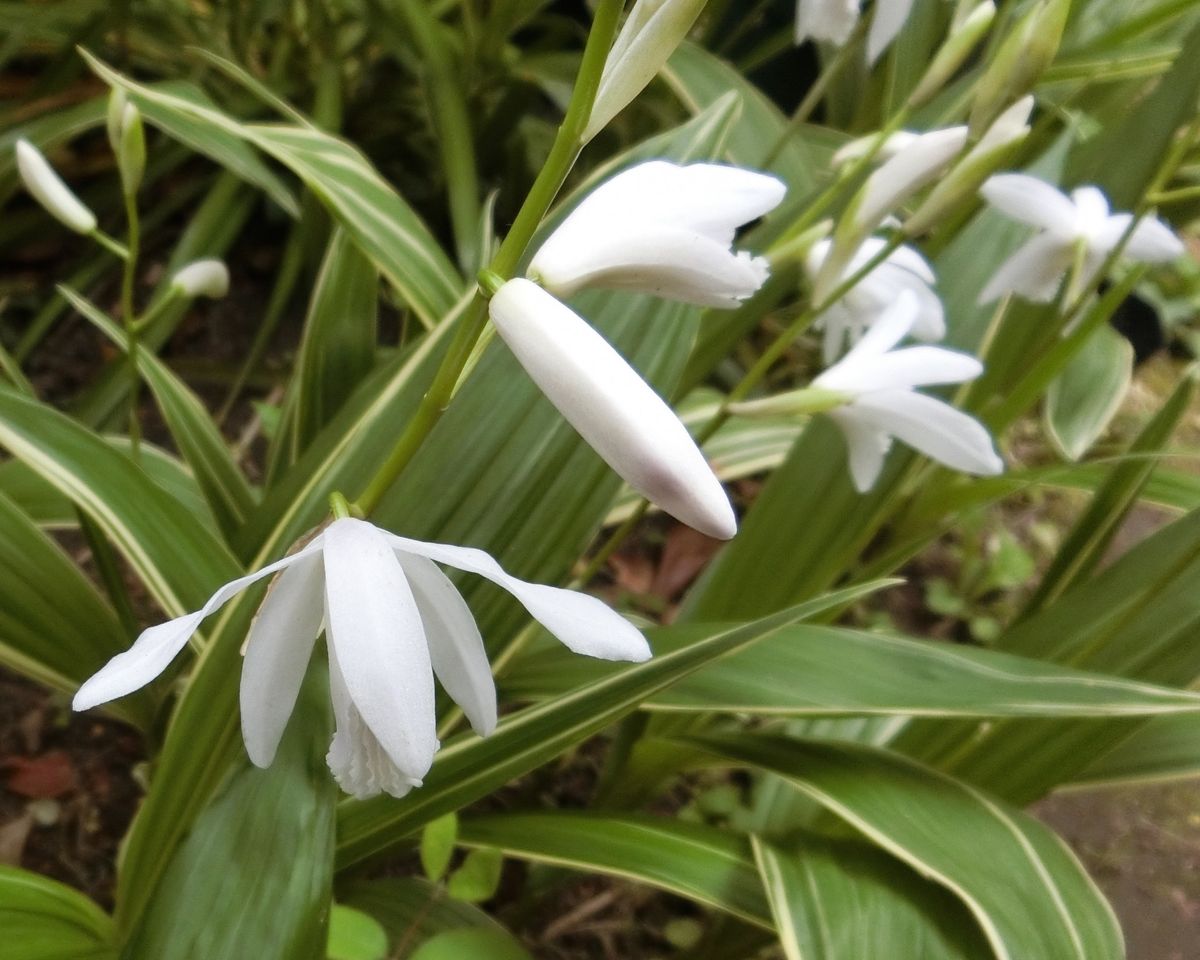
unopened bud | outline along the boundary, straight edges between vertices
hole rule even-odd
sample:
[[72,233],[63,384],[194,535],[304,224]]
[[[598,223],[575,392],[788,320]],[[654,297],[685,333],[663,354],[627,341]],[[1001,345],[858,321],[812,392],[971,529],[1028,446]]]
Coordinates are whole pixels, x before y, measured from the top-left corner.
[[1017,22],[988,66],[978,86],[970,116],[970,129],[977,136],[1010,104],[1030,91],[1057,54],[1070,8],[1070,0],[1043,0]]
[[996,8],[993,0],[985,0],[973,9],[953,31],[935,55],[927,70],[909,98],[908,105],[911,109],[926,103],[936,95],[959,69],[989,30],[995,18]]
[[144,127],[140,111],[133,103],[124,102],[115,123],[110,110],[109,125],[110,143],[115,135],[114,152],[116,156],[124,194],[130,196],[136,193],[144,176],[146,161],[146,151]]
[[180,293],[189,298],[201,297],[216,298],[224,297],[228,292],[230,280],[227,267],[221,260],[213,258],[195,261],[179,270],[172,279],[172,286]]
[[94,231],[97,224],[95,216],[59,177],[39,150],[26,140],[20,139],[15,146],[19,174],[28,192],[56,219],[71,230],[85,235]]
[[703,0],[636,0],[608,55],[590,117],[584,135],[584,140],[590,140],[602,129],[650,83],[685,38],[706,4]]

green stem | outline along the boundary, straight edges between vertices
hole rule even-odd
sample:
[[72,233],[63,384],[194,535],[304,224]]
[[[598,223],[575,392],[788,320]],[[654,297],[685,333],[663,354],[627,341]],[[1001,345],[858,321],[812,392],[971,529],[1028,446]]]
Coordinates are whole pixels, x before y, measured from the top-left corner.
[[88,235],[94,240],[110,252],[121,259],[127,261],[130,256],[130,251],[126,246],[99,229],[95,229]]
[[138,401],[140,389],[140,374],[138,362],[138,326],[135,309],[134,292],[140,243],[140,226],[136,198],[134,192],[127,192],[124,197],[128,232],[128,255],[124,263],[121,292],[122,317],[128,339],[128,361],[130,373],[130,398],[129,431],[132,455],[135,463],[140,461],[141,426],[138,417]]
[[[512,278],[535,233],[553,203],[583,147],[583,132],[590,116],[607,55],[614,39],[623,3],[619,0],[602,0],[597,7],[572,98],[549,155],[488,270],[503,281]],[[387,460],[357,498],[356,507],[365,516],[370,514],[423,445],[451,401],[461,375],[488,321],[487,302],[481,290],[470,302],[431,385]]]

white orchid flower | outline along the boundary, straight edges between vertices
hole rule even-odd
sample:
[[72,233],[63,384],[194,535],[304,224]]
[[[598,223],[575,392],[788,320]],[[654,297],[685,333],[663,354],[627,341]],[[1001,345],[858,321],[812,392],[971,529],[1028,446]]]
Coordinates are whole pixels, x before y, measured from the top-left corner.
[[172,278],[172,285],[184,296],[189,298],[204,297],[218,299],[224,297],[228,293],[230,282],[229,270],[222,260],[212,258],[195,261],[181,268]]
[[[842,352],[848,341],[852,345],[877,323],[885,312],[905,291],[912,295],[916,304],[916,313],[912,327],[913,336],[926,341],[938,341],[945,335],[944,308],[933,288],[936,278],[928,262],[912,247],[900,246],[841,298],[825,310],[818,322],[824,330],[823,358],[826,364],[832,363]],[[849,279],[876,257],[886,244],[880,238],[868,238],[855,253],[836,282]],[[812,278],[819,277],[832,245],[830,240],[822,240],[812,246],[806,261],[806,270]]]
[[348,518],[336,520],[298,552],[221,587],[200,610],[145,630],[129,650],[118,655],[81,687],[72,704],[80,711],[131,693],[156,677],[184,647],[204,619],[252,584],[279,572],[252,625],[246,643],[240,690],[242,735],[251,761],[259,767],[270,766],[297,697],[316,638],[324,630],[327,638],[336,731],[326,760],[342,788],[358,798],[385,792],[399,798],[422,782],[438,746],[435,716],[434,675],[462,709],[478,734],[489,735],[497,721],[496,693],[484,646],[471,612],[438,563],[483,576],[510,592],[542,625],[575,652],[604,659],[642,661],[651,653],[641,633],[598,599],[584,594],[525,582],[509,575],[482,550],[412,540],[394,535],[367,522]]
[[[859,19],[861,0],[798,0],[797,5],[795,37],[797,44],[809,38],[842,46],[848,41]],[[867,39],[867,62],[873,64],[892,42],[904,26],[913,5],[913,0],[876,0]]]
[[867,493],[877,480],[894,437],[951,468],[978,475],[994,475],[1003,471],[1003,464],[986,429],[972,417],[937,398],[916,392],[916,387],[962,383],[976,378],[984,369],[976,358],[943,348],[926,346],[893,349],[913,328],[920,310],[914,294],[905,291],[840,362],[814,380],[812,387],[847,396],[849,402],[828,412],[846,439],[852,480],[858,492]]
[[760,288],[770,272],[766,259],[732,249],[737,228],[767,213],[782,201],[787,187],[775,177],[726,165],[703,163],[680,165],[657,159],[631,167],[599,186],[574,209],[534,255],[526,274],[558,297],[567,297],[587,286],[632,290],[703,306],[734,308]]
[[490,314],[497,331],[536,384],[579,434],[631,487],[681,521],[717,539],[730,539],[736,532],[736,517],[722,486],[688,432],[674,412],[608,342],[583,319],[541,287],[528,280],[514,279],[504,284],[490,301]]
[[16,155],[19,174],[27,190],[43,208],[62,224],[75,232],[86,235],[95,230],[97,223],[95,215],[60,178],[40,151],[26,139],[18,139],[16,146]]
[[[1079,187],[1068,196],[1046,182],[1030,175],[1013,173],[993,176],[982,186],[981,193],[992,206],[1011,218],[1039,228],[1039,232],[1000,266],[980,295],[979,303],[987,303],[1011,292],[1035,302],[1048,302],[1055,297],[1060,281],[1073,264],[1078,246],[1083,246],[1082,272],[1078,282],[1083,287],[1091,281],[1134,221],[1131,213],[1112,214],[1105,196],[1096,186]],[[1136,224],[1122,252],[1132,260],[1150,263],[1168,262],[1182,255],[1185,248],[1169,227],[1154,217],[1145,217]]]

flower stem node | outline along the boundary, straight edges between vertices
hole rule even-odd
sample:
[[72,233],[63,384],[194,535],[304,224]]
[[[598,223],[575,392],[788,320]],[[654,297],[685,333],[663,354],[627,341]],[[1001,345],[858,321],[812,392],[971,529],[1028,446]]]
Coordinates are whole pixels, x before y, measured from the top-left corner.
[[221,587],[200,610],[145,630],[129,650],[115,657],[76,692],[73,708],[80,711],[131,693],[154,679],[184,647],[204,619],[252,584],[278,574],[249,630],[240,685],[241,726],[250,761],[261,768],[271,765],[298,694],[316,640],[324,629],[329,650],[331,689],[336,729],[326,761],[346,792],[362,799],[383,792],[399,798],[421,783],[437,751],[434,676],[481,735],[489,735],[498,723],[495,687],[482,639],[467,605],[438,563],[480,575],[508,591],[552,634],[576,653],[611,660],[644,661],[652,655],[642,633],[598,599],[581,593],[525,582],[509,575],[482,550],[412,540],[394,535],[361,519],[338,518],[296,553]]
[[541,287],[523,278],[507,282],[490,301],[490,314],[497,331],[534,382],[580,435],[631,487],[681,521],[710,536],[729,540],[736,533],[736,519],[727,495],[691,436],[673,411],[607,341],[583,319]]
[[95,215],[60,178],[40,151],[27,140],[19,139],[16,145],[16,155],[19,174],[27,190],[47,212],[65,226],[75,232],[84,235],[92,234],[96,230],[97,222]]

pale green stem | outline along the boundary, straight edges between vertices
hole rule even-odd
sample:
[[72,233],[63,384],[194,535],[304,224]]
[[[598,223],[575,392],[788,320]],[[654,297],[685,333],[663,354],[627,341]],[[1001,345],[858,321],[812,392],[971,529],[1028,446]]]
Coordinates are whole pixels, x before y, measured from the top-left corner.
[[[570,104],[547,159],[488,270],[502,281],[512,278],[535,233],[553,203],[583,147],[583,133],[590,116],[607,55],[614,39],[623,3],[619,0],[602,0],[597,7]],[[431,385],[389,457],[358,497],[355,505],[364,516],[370,514],[423,445],[451,401],[462,374],[487,323],[487,301],[482,290],[478,292],[459,321],[456,334]]]
[[138,417],[138,407],[140,388],[140,374],[138,360],[138,344],[137,339],[138,327],[135,309],[134,292],[140,245],[140,224],[135,193],[129,192],[124,196],[128,236],[128,255],[124,262],[121,292],[122,318],[128,338],[128,361],[130,373],[130,395],[129,432],[132,456],[135,463],[140,461],[141,427]]

